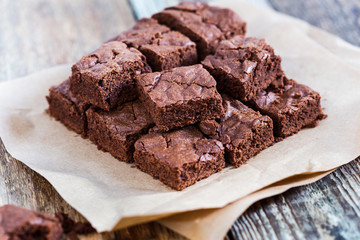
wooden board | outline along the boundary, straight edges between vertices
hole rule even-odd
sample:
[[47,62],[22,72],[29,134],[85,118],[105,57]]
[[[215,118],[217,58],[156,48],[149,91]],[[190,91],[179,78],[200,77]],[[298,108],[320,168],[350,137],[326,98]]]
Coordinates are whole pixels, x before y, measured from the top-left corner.
[[[135,23],[135,16],[140,17],[151,14],[161,6],[176,4],[178,0],[131,0],[131,4],[125,0],[79,0],[75,1],[67,0],[60,1],[52,0],[17,1],[1,0],[0,9],[5,9],[0,16],[0,81],[7,81],[54,65],[76,61],[84,54],[97,48],[102,42],[119,33],[120,29],[129,28]],[[313,184],[289,190],[283,194],[257,202],[244,214],[239,218],[228,232],[227,239],[312,239],[325,238],[348,239],[360,239],[360,158],[339,169],[327,177]],[[52,214],[56,211],[64,211],[77,220],[84,220],[82,216],[66,203],[46,180],[20,162],[8,155],[1,141],[0,146],[0,205],[10,203]],[[336,34],[350,42],[360,46],[360,0],[306,0],[302,1],[282,0],[250,0],[263,5],[273,6],[276,10],[293,15]],[[86,239],[184,239],[181,236],[156,223],[148,223],[111,233],[90,236]]]

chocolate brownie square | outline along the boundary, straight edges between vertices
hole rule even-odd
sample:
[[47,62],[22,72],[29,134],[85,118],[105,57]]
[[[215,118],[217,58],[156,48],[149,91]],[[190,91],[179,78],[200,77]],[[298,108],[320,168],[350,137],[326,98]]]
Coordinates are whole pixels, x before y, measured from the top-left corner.
[[212,120],[203,121],[199,123],[199,127],[202,132],[209,137],[219,140],[222,142],[225,148],[225,160],[236,167],[239,167],[249,159],[259,153],[264,149],[272,145],[274,141],[273,130],[273,123],[270,117],[261,115],[260,113],[249,108],[239,101],[232,98],[226,95],[223,95],[223,105],[225,112],[225,116],[218,121]]
[[192,12],[197,14],[201,16],[204,22],[210,23],[216,25],[216,27],[220,29],[225,37],[226,38],[232,37],[236,35],[246,35],[246,23],[235,12],[229,9],[211,6],[204,2],[181,2],[179,5],[167,8],[167,9],[171,9],[183,11]]
[[189,125],[203,120],[220,118],[223,114],[222,101],[220,94],[216,91],[216,82],[210,74],[199,64],[191,66],[180,67],[169,70],[141,75],[137,77],[137,83],[139,90],[139,96],[150,113],[160,131],[164,131]]
[[60,222],[55,218],[51,216],[46,214],[25,209],[12,205],[7,205],[0,207],[0,239],[5,240],[31,240],[35,239],[48,240],[58,240],[62,239],[63,231]]
[[224,148],[220,141],[205,138],[203,134],[194,126],[190,126],[182,129],[164,133],[154,131],[140,138],[135,144],[134,160],[137,167],[141,170],[149,174],[174,189],[178,190],[182,190],[187,187],[194,184],[200,180],[208,177],[212,174],[221,171],[225,165],[224,156]]
[[128,45],[128,47],[134,47],[136,48],[145,55],[148,63],[151,67],[153,71],[160,71],[176,67],[196,64],[198,60],[197,57],[196,44],[189,39],[189,38],[178,32],[172,31],[167,27],[158,23],[155,19],[144,18],[139,20],[133,28],[112,39],[118,41],[122,41]]
[[61,122],[70,129],[83,136],[84,137],[86,136],[87,126],[87,121],[85,112],[89,107],[90,105],[85,103],[74,97],[70,91],[70,86],[68,78],[64,82],[57,86],[54,86],[49,89],[49,96],[46,96],[49,106],[47,112],[53,117],[57,120]]
[[168,26],[172,29],[182,33],[196,43],[200,60],[204,59],[209,54],[213,53],[220,41],[234,35],[244,35],[246,31],[246,23],[236,14],[232,10],[209,6],[208,4],[199,2],[186,2],[180,4],[177,6],[168,8],[152,16],[153,18],[157,19],[160,23]]
[[285,87],[278,89],[268,89],[261,92],[251,101],[251,104],[263,114],[271,117],[274,124],[274,134],[281,139],[296,133],[304,127],[313,127],[317,125],[318,121],[325,118],[326,116],[322,111],[320,101],[321,97],[318,93],[307,86],[298,83],[293,80],[289,80],[285,77]]
[[105,111],[97,108],[91,107],[86,113],[88,120],[88,138],[97,145],[99,149],[107,151],[119,160],[126,162],[132,162],[133,160],[134,143],[142,134],[146,133],[149,128],[153,126],[153,122],[150,116],[139,100],[126,103],[117,107],[111,111]]
[[70,89],[75,97],[86,103],[89,103],[105,110],[109,110],[122,103],[133,100],[137,98],[137,93],[134,81],[134,77],[142,73],[151,72],[151,68],[147,65],[145,56],[134,48],[129,48],[122,42],[114,41],[103,44],[100,48],[85,56],[72,67],[72,74],[70,78]]
[[205,68],[214,76],[218,83],[218,87],[219,91],[224,92],[239,100],[246,101],[250,100],[259,92],[265,89],[280,76],[284,74],[281,68],[281,58],[275,54],[273,49],[262,39],[249,37],[236,36],[230,39],[222,41],[219,45],[214,55],[207,56],[202,63]]

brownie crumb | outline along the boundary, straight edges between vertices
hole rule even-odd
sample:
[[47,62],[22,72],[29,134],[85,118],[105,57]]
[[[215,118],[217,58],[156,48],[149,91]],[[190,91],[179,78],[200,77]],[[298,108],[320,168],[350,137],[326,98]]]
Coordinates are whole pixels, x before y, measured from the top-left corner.
[[56,212],[55,215],[56,217],[59,221],[60,222],[64,232],[71,239],[78,239],[77,234],[86,234],[95,233],[96,231],[89,222],[76,222],[72,219],[66,214],[62,212]]
[[12,205],[6,205],[0,208],[0,240],[60,240],[63,234],[63,231],[60,223],[58,219],[46,214],[26,209]]

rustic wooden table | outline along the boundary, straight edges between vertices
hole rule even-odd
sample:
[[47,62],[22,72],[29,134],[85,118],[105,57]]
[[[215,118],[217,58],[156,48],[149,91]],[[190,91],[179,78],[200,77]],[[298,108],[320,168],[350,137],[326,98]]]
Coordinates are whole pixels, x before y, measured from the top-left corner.
[[[96,0],[43,0],[25,1],[0,0],[0,31],[0,81],[6,81],[59,64],[74,62],[86,53],[93,50],[102,42],[119,33],[120,29],[130,28],[135,23],[135,18],[150,14],[169,4],[176,4],[177,0],[110,0],[106,1]],[[358,159],[342,167],[323,179],[313,184],[292,189],[280,195],[257,202],[237,220],[229,231],[226,238],[231,239],[315,239],[324,238],[347,239],[360,239],[360,160]],[[9,203],[54,214],[55,211],[65,211],[78,220],[83,218],[65,202],[47,181],[29,168],[9,155],[0,140],[0,205]],[[339,36],[353,44],[360,46],[360,0],[305,0],[301,1],[281,0],[251,0],[253,1],[305,20]],[[90,239],[182,239],[184,238],[161,225],[153,222],[110,233],[88,237]]]

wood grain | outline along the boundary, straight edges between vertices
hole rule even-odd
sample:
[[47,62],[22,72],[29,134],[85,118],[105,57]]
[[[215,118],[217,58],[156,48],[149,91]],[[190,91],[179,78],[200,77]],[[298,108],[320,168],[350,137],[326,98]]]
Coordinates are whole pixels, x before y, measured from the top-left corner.
[[[133,14],[142,18],[145,10],[150,15],[161,6],[176,4],[178,0],[154,0],[150,1],[132,0],[133,12],[126,0],[111,0],[104,2],[100,0],[57,1],[53,0],[16,1],[1,0],[0,9],[6,9],[0,15],[0,81],[5,81],[62,63],[74,62],[85,53],[93,50],[103,42],[121,31],[132,26],[135,20]],[[347,239],[360,239],[360,160],[358,159],[339,169],[327,177],[313,184],[292,189],[283,194],[257,202],[237,220],[228,233],[226,239],[315,239],[324,238]],[[66,203],[46,180],[23,164],[8,155],[1,141],[0,143],[0,205],[10,203],[52,214],[56,211],[64,211],[77,220],[84,220],[82,216]],[[360,0],[306,0],[302,1],[280,0],[269,0],[270,4],[277,10],[303,19],[313,24],[336,34],[350,42],[360,45]],[[185,239],[157,223],[147,223],[115,232],[89,236],[85,239]],[[145,4],[153,4],[152,10]],[[251,0],[259,2],[267,2],[262,0]],[[141,7],[136,8],[134,2]]]
[[106,5],[102,0],[81,0],[77,1],[67,0],[40,0],[28,1],[22,0],[18,1],[6,0],[0,1],[0,9],[5,11],[1,11],[0,18],[0,82],[18,77],[49,67],[60,64],[73,62],[81,58],[84,54],[94,50],[103,42],[116,35],[122,31],[131,27],[135,21],[130,8],[126,0],[116,0],[106,1]]
[[270,2],[274,9],[304,20],[314,25],[324,29],[338,36],[355,45],[360,46],[360,0],[308,0],[296,1],[267,0]]

